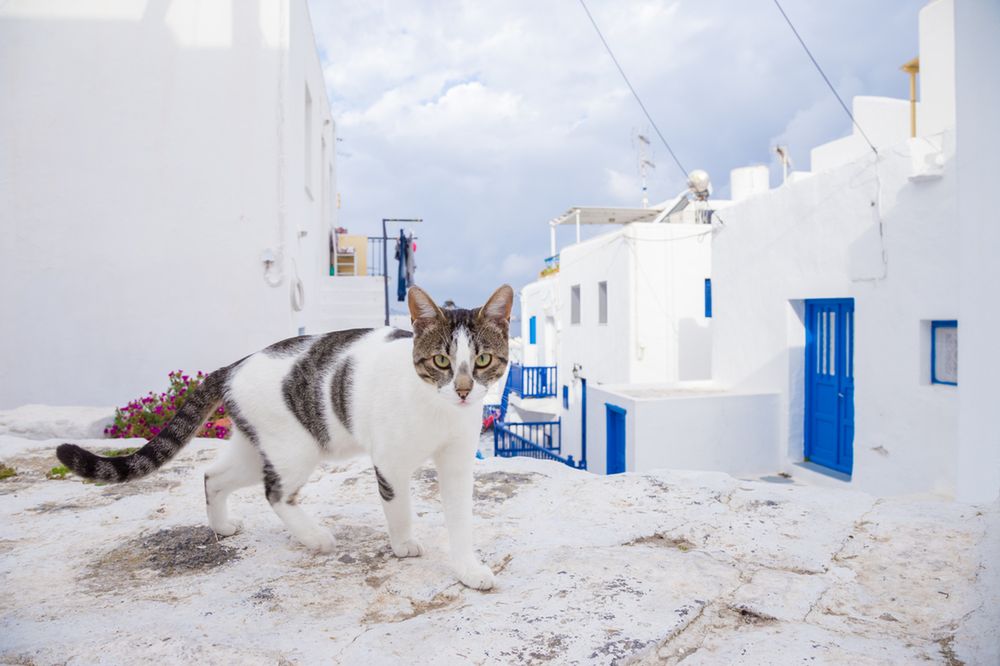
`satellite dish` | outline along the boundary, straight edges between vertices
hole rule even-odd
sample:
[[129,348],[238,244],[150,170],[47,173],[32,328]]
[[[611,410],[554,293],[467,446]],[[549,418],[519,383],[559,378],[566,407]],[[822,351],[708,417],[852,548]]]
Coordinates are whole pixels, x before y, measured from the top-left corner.
[[707,200],[711,190],[711,184],[709,176],[707,172],[703,170],[697,169],[689,173],[688,180],[688,188],[694,195],[697,200]]

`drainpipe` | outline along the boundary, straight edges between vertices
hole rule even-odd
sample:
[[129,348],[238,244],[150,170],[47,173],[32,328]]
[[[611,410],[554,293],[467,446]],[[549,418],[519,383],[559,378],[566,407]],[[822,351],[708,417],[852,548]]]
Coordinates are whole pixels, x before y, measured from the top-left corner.
[[916,137],[916,109],[917,99],[916,95],[917,75],[919,72],[919,57],[915,57],[901,66],[901,70],[909,75],[910,87],[910,129],[911,137]]

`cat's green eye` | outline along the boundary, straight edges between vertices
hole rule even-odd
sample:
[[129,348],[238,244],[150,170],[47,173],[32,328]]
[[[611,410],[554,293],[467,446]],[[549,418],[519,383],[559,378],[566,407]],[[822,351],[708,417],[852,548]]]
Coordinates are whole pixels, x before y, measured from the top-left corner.
[[447,369],[450,365],[450,360],[447,356],[440,354],[433,356],[433,361],[436,366],[441,369]]
[[485,353],[478,356],[475,361],[476,368],[484,368],[490,365],[493,359],[492,355],[488,353]]

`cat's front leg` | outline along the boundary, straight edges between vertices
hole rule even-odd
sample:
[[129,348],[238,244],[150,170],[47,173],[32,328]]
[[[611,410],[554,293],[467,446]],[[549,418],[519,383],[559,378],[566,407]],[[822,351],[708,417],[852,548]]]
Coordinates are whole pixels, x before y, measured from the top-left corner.
[[374,465],[378,488],[387,522],[390,544],[395,555],[400,558],[421,556],[423,552],[421,545],[412,537],[412,516],[409,487],[412,470],[397,468],[391,464]]
[[474,589],[487,590],[493,588],[494,580],[492,570],[480,562],[474,550],[472,537],[473,473],[474,451],[460,444],[452,444],[441,449],[434,456],[450,543],[452,563],[461,582],[465,585]]

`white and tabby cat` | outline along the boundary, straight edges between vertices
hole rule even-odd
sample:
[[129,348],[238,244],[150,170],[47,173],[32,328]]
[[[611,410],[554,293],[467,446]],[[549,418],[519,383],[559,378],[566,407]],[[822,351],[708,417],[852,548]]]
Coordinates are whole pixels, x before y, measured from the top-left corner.
[[450,542],[452,561],[460,581],[471,588],[486,589],[493,587],[493,573],[477,559],[472,543],[473,463],[480,430],[482,402],[488,387],[501,378],[507,365],[509,321],[514,291],[504,284],[479,309],[440,309],[421,288],[411,288],[408,298],[414,333],[391,328],[351,330],[285,340],[208,375],[162,432],[132,455],[105,459],[70,443],[57,447],[58,459],[80,476],[112,482],[130,481],[153,472],[176,454],[217,406],[224,404],[235,425],[233,437],[204,475],[209,525],[221,536],[233,535],[242,525],[227,512],[227,498],[235,489],[263,482],[266,498],[294,537],[313,551],[330,552],[334,545],[332,533],[316,524],[297,504],[298,494],[321,459],[340,459],[366,452],[371,456],[393,551],[398,557],[420,556],[423,550],[411,533],[410,480],[414,470],[431,457],[436,465]]

